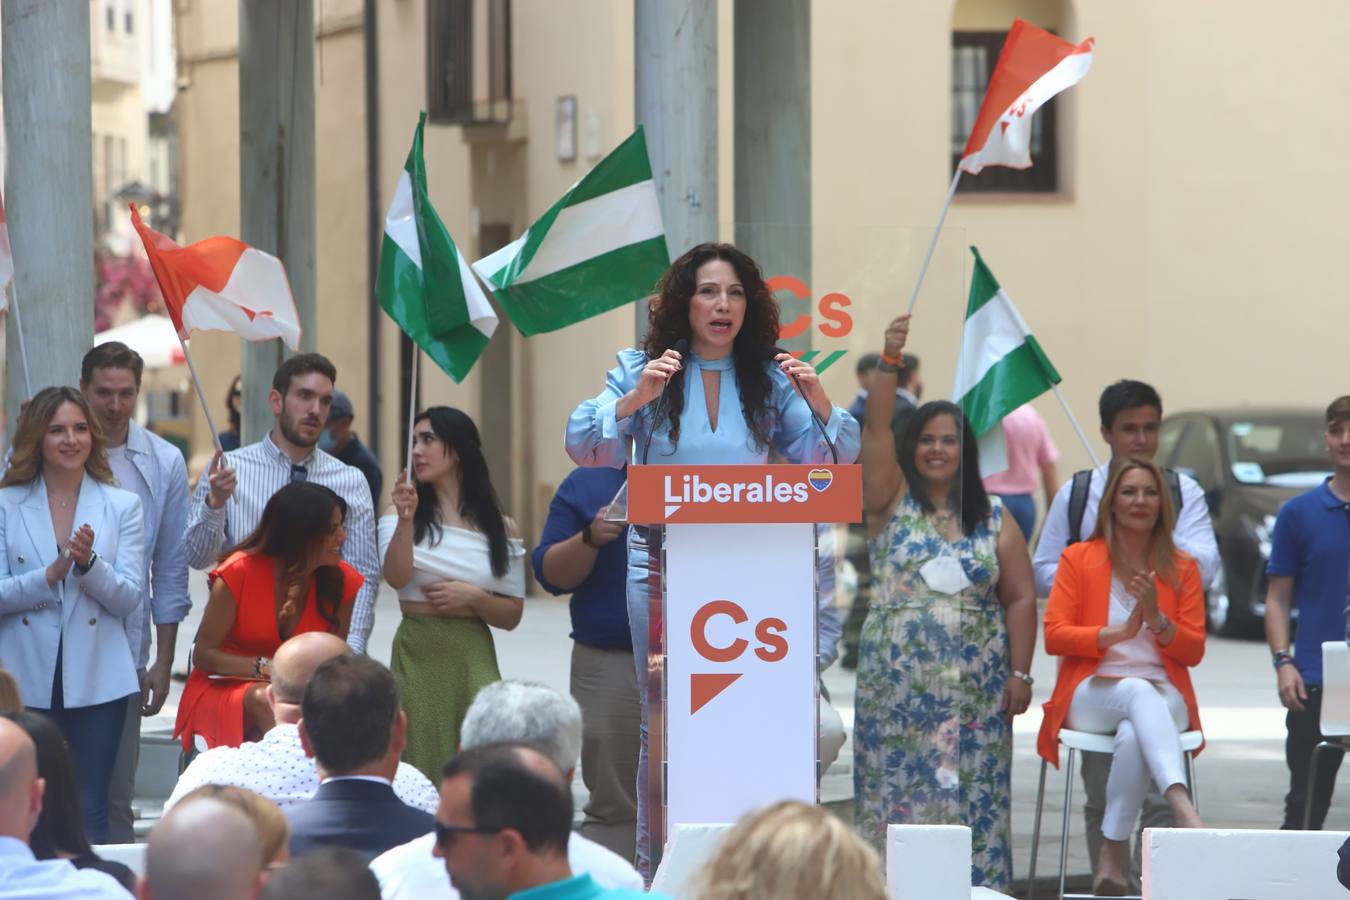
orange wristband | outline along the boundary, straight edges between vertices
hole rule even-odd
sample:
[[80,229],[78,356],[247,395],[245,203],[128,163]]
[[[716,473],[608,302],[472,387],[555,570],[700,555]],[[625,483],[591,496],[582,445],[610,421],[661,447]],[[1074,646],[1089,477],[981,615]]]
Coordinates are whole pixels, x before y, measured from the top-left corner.
[[882,362],[897,368],[903,369],[904,367],[903,357],[890,357],[883,353],[878,355]]

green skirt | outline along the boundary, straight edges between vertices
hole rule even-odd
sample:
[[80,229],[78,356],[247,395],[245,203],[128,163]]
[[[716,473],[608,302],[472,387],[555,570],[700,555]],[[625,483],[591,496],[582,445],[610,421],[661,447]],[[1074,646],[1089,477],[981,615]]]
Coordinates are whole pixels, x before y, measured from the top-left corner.
[[393,641],[391,668],[400,686],[403,707],[408,720],[406,745],[401,759],[420,770],[435,785],[440,786],[442,766],[459,750],[461,724],[474,697],[483,686],[501,680],[493,639],[487,624],[478,619],[447,618],[405,613]]

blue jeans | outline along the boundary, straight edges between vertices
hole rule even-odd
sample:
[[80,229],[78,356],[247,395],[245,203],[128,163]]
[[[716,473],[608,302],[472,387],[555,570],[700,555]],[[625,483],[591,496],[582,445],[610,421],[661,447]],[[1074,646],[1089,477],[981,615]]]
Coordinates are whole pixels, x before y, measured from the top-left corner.
[[648,882],[651,878],[650,837],[647,818],[649,773],[648,746],[648,690],[649,609],[647,528],[643,526],[631,526],[628,532],[628,564],[627,599],[629,622],[639,694],[641,703],[640,744],[637,776],[636,811],[636,843],[637,869]]
[[108,843],[109,789],[125,719],[129,696],[86,707],[68,708],[64,705],[62,685],[62,655],[59,647],[50,709],[30,708],[34,712],[46,715],[58,726],[68,745],[79,789],[87,836],[90,842],[95,844]]
[[996,494],[1002,501],[1006,509],[1013,517],[1020,527],[1027,542],[1031,541],[1036,519],[1036,509],[1034,500],[1031,494]]

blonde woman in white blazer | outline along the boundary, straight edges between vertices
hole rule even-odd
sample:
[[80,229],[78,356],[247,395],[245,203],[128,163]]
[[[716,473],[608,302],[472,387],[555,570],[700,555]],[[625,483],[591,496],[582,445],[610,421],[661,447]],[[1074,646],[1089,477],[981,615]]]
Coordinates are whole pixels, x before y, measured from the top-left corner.
[[99,426],[81,393],[70,387],[49,387],[37,393],[18,420],[9,467],[0,485],[0,661],[18,680],[24,705],[51,717],[62,730],[73,756],[90,842],[106,842],[109,784],[129,696],[140,689],[124,622],[140,603],[144,547],[141,503],[135,494],[114,487]]

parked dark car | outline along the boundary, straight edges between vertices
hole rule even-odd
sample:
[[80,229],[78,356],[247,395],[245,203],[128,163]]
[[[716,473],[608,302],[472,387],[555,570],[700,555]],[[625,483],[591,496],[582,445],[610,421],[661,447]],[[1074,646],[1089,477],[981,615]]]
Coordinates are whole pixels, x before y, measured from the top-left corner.
[[1319,409],[1243,407],[1185,412],[1168,416],[1161,425],[1157,458],[1158,463],[1193,475],[1205,491],[1223,564],[1207,591],[1207,620],[1211,631],[1225,636],[1256,635],[1262,631],[1267,581],[1265,571],[1276,513],[1284,501],[1321,483],[1331,472],[1324,440],[1325,418]]

